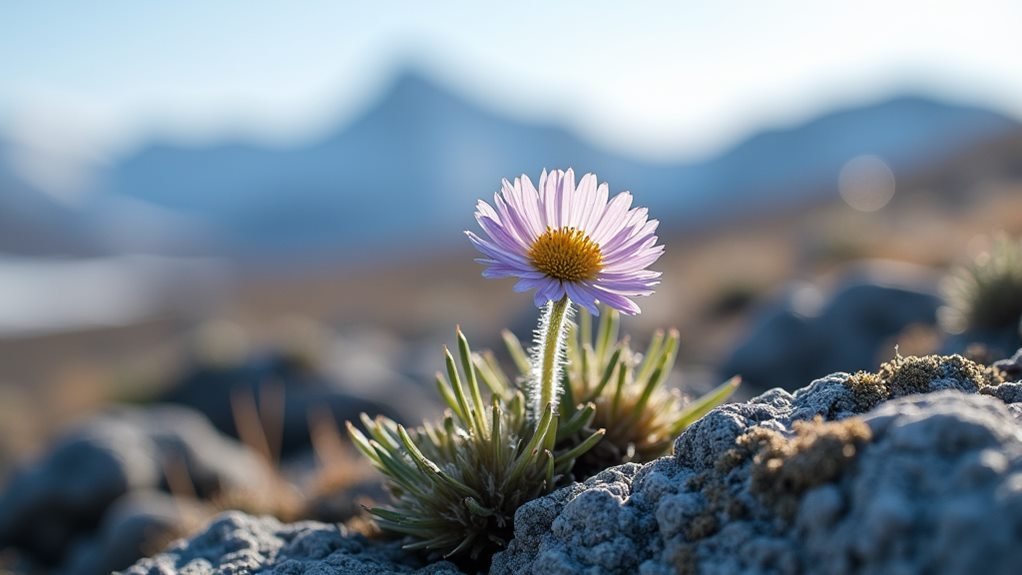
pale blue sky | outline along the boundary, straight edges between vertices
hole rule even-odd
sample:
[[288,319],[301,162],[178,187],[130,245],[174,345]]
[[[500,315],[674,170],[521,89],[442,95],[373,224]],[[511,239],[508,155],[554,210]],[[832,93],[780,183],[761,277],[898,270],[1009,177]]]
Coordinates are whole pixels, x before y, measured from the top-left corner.
[[798,120],[836,105],[911,90],[990,105],[1022,118],[1021,1],[977,0],[952,4],[938,1],[782,2],[389,2],[263,2],[218,0],[67,2],[38,0],[30,2],[4,2],[0,22],[0,129],[17,138],[90,150],[101,156],[153,135],[198,140],[241,134],[277,142],[308,138],[354,115],[383,88],[395,69],[409,60],[471,98],[516,116],[552,118],[612,149],[650,156],[671,157],[708,153],[759,127]]

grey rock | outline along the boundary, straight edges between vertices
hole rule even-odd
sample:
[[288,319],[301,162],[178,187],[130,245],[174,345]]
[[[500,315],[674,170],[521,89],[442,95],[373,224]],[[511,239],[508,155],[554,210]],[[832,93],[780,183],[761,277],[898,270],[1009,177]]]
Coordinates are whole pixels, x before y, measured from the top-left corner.
[[[678,437],[675,455],[641,466],[630,465],[608,470],[583,484],[570,486],[523,506],[516,515],[515,536],[508,549],[494,557],[491,573],[635,573],[654,575],[673,573],[833,573],[894,573],[1015,574],[1022,563],[1022,427],[1014,413],[1017,407],[993,397],[940,388],[957,386],[941,380],[931,382],[931,393],[892,400],[859,415],[841,382],[848,376],[836,373],[792,394],[775,389],[747,403],[720,406]],[[751,490],[749,460],[729,470],[713,466],[741,434],[758,424],[790,435],[794,422],[819,416],[830,421],[860,415],[874,435],[843,476],[802,493],[793,517],[785,517]],[[612,551],[629,550],[610,558]]]
[[457,575],[463,573],[449,562],[425,564],[400,548],[400,543],[371,541],[360,535],[348,533],[344,527],[313,522],[283,524],[270,517],[257,518],[237,512],[229,512],[218,516],[200,535],[174,543],[162,553],[142,560],[124,571],[123,575],[168,575],[172,574],[205,575],[227,575],[251,573],[266,575],[325,575],[339,573],[358,575],[407,574],[422,575]]
[[203,516],[204,512],[186,500],[161,492],[151,491],[138,491],[121,497],[108,510],[94,536],[75,545],[68,558],[57,572],[69,575],[106,575],[116,570],[128,567],[141,558],[156,552],[167,543],[187,532],[195,518]]
[[1010,382],[983,388],[979,392],[985,395],[990,395],[1007,403],[1015,403],[1022,402],[1022,381],[1010,381]]
[[[995,359],[1005,357],[1022,346],[1022,322],[1017,326],[1009,326],[998,328],[980,328],[970,329],[964,332],[948,336],[941,346],[940,353],[945,354],[970,354],[988,364]],[[1022,370],[1017,362],[1019,358],[1011,358],[1000,361],[1003,367],[1007,369],[1009,378],[1015,380],[1022,378]]]
[[[325,412],[336,421],[357,420],[360,413],[365,412],[373,416],[381,414],[404,422],[403,413],[381,400],[373,400],[360,393],[353,393],[350,386],[329,375],[311,368],[289,355],[282,353],[268,353],[261,356],[252,357],[236,365],[213,365],[197,364],[169,388],[158,400],[162,402],[187,406],[204,414],[220,432],[233,437],[240,437],[235,420],[236,415],[235,406],[239,399],[251,402],[263,412],[280,414],[280,456],[287,458],[307,452],[311,447],[309,432],[310,415],[316,412]],[[281,405],[264,405],[265,401],[279,401]]]
[[1015,352],[1011,358],[1003,359],[994,363],[994,366],[1001,370],[1007,380],[1011,381],[1022,382],[1022,347]]
[[186,408],[173,406],[158,406],[149,408],[114,408],[66,433],[41,460],[16,475],[0,497],[0,548],[8,546],[19,548],[43,564],[58,565],[77,539],[90,537],[111,505],[126,493],[137,490],[169,490],[165,474],[177,470],[198,496],[207,497],[226,489],[259,490],[270,485],[270,478],[257,456],[246,447],[217,433],[202,415]]
[[741,374],[746,389],[761,390],[774,387],[794,389],[828,373],[839,371],[850,372],[875,369],[878,358],[889,353],[892,339],[911,325],[936,326],[937,311],[941,304],[932,273],[905,266],[874,262],[850,273],[827,300],[809,306],[805,300],[826,298],[810,286],[793,287],[777,301],[762,310],[749,332],[737,346],[719,371],[726,375]]
[[843,382],[849,377],[847,373],[835,373],[817,380],[792,394],[780,388],[771,389],[747,402],[725,404],[715,409],[687,429],[676,441],[674,447],[675,456],[680,463],[698,471],[705,471],[711,469],[723,453],[732,448],[736,438],[755,426],[762,426],[780,431],[790,430],[792,423],[797,420],[810,420],[819,415],[828,420],[839,420],[857,413],[853,393]]

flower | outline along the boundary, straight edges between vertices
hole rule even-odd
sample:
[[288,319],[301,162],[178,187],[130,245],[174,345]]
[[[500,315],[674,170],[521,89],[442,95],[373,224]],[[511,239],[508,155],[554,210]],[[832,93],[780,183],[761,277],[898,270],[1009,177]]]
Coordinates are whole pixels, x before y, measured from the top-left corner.
[[574,171],[542,172],[537,189],[525,174],[511,182],[504,178],[501,191],[494,195],[494,207],[480,199],[475,215],[487,238],[465,231],[470,240],[485,257],[475,260],[488,266],[482,276],[489,278],[517,277],[516,291],[535,290],[534,298],[537,307],[566,297],[597,315],[599,302],[630,315],[641,312],[631,297],[651,295],[661,273],[645,269],[662,255],[664,247],[656,244],[658,237],[654,234],[659,222],[648,218],[647,208],[632,208],[632,194],[624,191],[610,200],[607,183],[598,184],[595,174],[585,174],[576,186]]

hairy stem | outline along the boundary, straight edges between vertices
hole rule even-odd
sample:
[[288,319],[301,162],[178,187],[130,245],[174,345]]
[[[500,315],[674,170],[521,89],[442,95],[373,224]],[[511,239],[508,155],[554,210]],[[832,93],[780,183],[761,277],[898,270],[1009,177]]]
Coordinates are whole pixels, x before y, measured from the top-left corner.
[[533,360],[534,380],[533,395],[534,399],[533,412],[535,417],[542,413],[548,404],[557,405],[560,379],[564,360],[563,355],[571,304],[566,296],[556,302],[550,301],[545,309],[536,333],[536,343]]

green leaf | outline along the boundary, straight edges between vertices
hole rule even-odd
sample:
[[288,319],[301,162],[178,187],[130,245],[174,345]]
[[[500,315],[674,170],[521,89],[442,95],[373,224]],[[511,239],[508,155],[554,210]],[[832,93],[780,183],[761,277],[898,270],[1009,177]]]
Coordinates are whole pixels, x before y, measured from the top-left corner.
[[475,354],[473,360],[480,377],[490,390],[492,394],[503,398],[507,396],[509,384],[505,374],[504,374],[492,352],[488,351],[482,354]]
[[448,373],[448,377],[454,392],[456,400],[463,414],[462,421],[467,428],[475,433],[479,433],[474,420],[475,417],[469,404],[465,396],[460,376],[459,376],[454,358],[446,346],[444,348],[446,368]]
[[659,360],[652,374],[646,383],[633,411],[628,418],[629,425],[638,420],[644,413],[649,400],[653,393],[671,370],[673,366],[678,344],[677,332],[673,332],[667,341],[663,353],[659,355]]
[[588,437],[588,438],[568,451],[557,455],[555,463],[560,464],[573,461],[594,447],[606,435],[606,430],[601,428]]
[[578,326],[579,336],[580,341],[584,344],[587,344],[592,341],[592,316],[590,312],[584,308],[583,309],[580,315]]
[[590,395],[582,400],[584,401],[592,401],[599,397],[612,377],[615,370],[619,365],[622,352],[622,348],[617,348],[611,356],[606,366],[599,382]]
[[463,501],[470,512],[475,515],[482,517],[490,517],[495,515],[495,510],[481,505],[473,497],[466,497]]
[[509,330],[503,330],[501,333],[503,340],[517,369],[521,374],[528,375],[531,371],[531,363],[526,352],[519,339]]
[[589,402],[581,409],[576,411],[567,422],[558,428],[558,441],[571,436],[590,424],[594,418],[596,413],[596,406],[593,402]]
[[467,339],[462,331],[458,327],[457,334],[460,358],[463,372],[468,381],[469,388],[473,403],[475,408],[474,412],[476,416],[480,439],[487,437],[489,434],[487,423],[485,416],[485,405],[483,402],[481,394],[474,364],[472,360],[472,353]]
[[476,533],[471,533],[456,547],[452,550],[444,555],[444,559],[451,557],[460,553],[466,550],[473,545],[476,537]]
[[360,417],[364,426],[373,438],[390,451],[398,451],[400,443],[384,426],[384,422],[386,418],[382,416],[372,419],[366,414],[362,413]]
[[612,401],[610,418],[615,419],[618,417],[620,409],[620,404],[627,378],[631,370],[624,368],[625,363],[622,363],[617,372],[618,376],[617,378],[615,392]]
[[554,484],[555,463],[555,459],[550,450],[544,450],[543,454],[545,473],[545,484],[546,490],[552,489]]
[[461,405],[457,400],[450,386],[447,381],[440,372],[436,372],[435,379],[436,386],[445,404],[463,421],[467,421],[467,416],[462,410]]
[[664,332],[661,330],[656,330],[650,342],[644,357],[643,361],[636,379],[638,381],[645,381],[650,375],[654,368],[660,361],[660,356],[664,339]]
[[597,344],[595,349],[598,361],[602,363],[605,358],[610,346],[610,342],[617,339],[619,323],[619,312],[613,309],[603,306],[603,312],[599,325]]
[[694,401],[686,407],[679,418],[672,427],[672,435],[676,435],[706,414],[715,407],[726,401],[739,386],[741,381],[741,377],[735,376]]
[[440,469],[438,465],[424,456],[412,440],[403,426],[399,426],[398,429],[401,440],[414,461],[422,471],[433,477],[436,482],[451,489],[465,496],[469,496],[480,498],[482,497],[477,491],[461,482],[456,480]]
[[501,427],[502,414],[499,402],[497,398],[493,398],[491,409],[491,456],[494,469],[503,469],[504,465],[504,442],[503,431]]
[[357,449],[367,457],[378,467],[382,465],[374,450],[369,443],[369,441],[364,434],[355,427],[350,421],[346,421],[345,424],[350,438]]
[[557,432],[560,418],[560,414],[555,414],[551,422],[550,427],[546,434],[543,444],[543,448],[551,451],[554,449],[557,437]]
[[539,446],[544,442],[547,434],[548,434],[553,416],[553,408],[552,404],[548,404],[542,415],[530,440],[518,455],[510,473],[504,480],[502,484],[502,489],[511,483],[517,480],[528,465],[532,462],[534,462],[537,455]]

